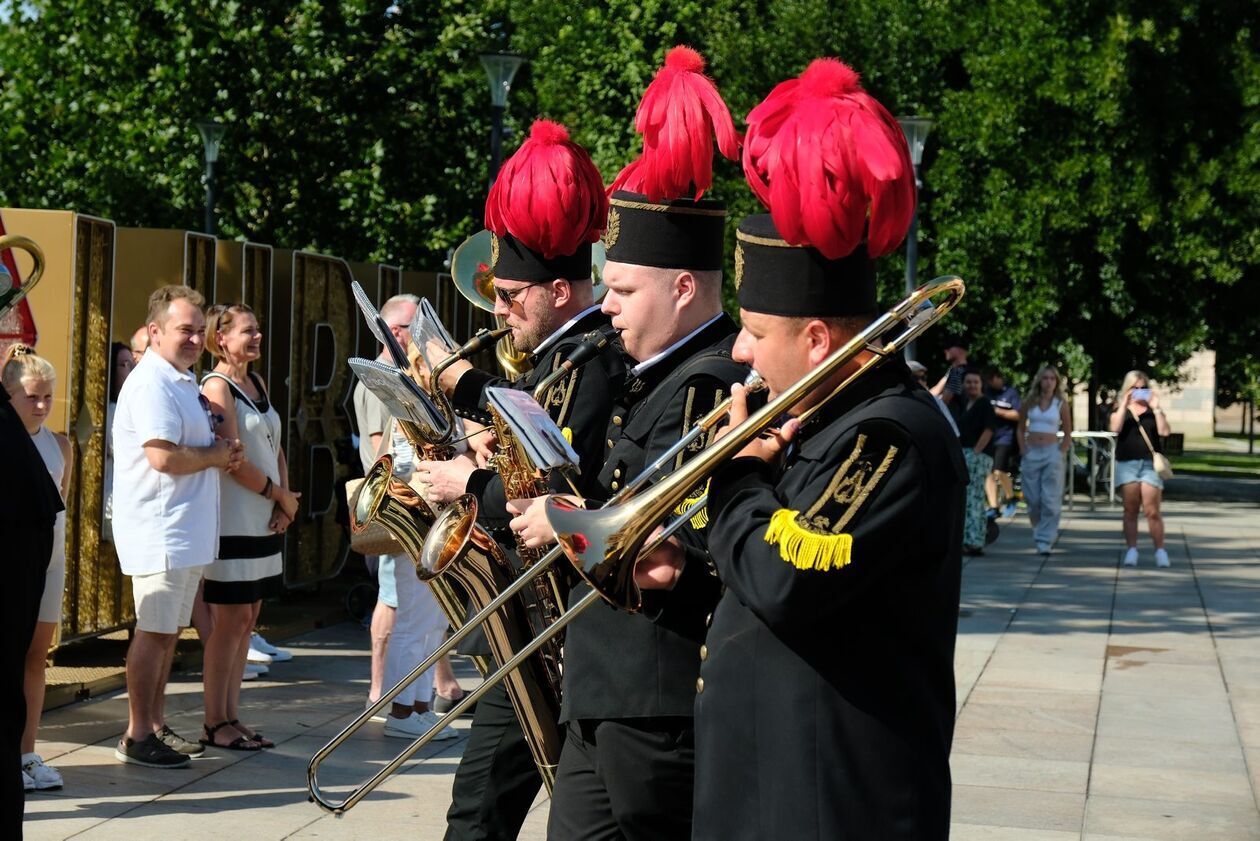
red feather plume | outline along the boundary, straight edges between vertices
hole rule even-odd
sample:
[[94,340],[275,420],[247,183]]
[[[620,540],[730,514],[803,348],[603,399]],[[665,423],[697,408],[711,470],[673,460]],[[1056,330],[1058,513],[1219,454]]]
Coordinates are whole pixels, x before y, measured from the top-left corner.
[[915,209],[916,191],[913,168],[902,129],[889,112],[860,86],[858,73],[835,58],[822,58],[814,60],[799,78],[780,83],[748,116],[748,128],[744,144],[743,165],[747,180],[760,201],[769,209],[776,227],[788,243],[813,246],[831,260],[851,253],[866,235],[870,257],[878,257],[895,249],[905,237]]
[[664,64],[646,90],[636,113],[636,130],[643,135],[643,150],[640,156],[621,171],[608,191],[623,189],[643,194],[652,202],[672,201],[694,192],[694,199],[699,200],[712,184],[713,144],[715,140],[721,153],[730,160],[738,159],[741,138],[734,126],[729,110],[712,80],[704,72],[704,58],[691,47],[675,46],[667,55]]
[[531,127],[530,136],[503,165],[488,196],[485,208],[485,226],[499,236],[509,233],[527,247],[542,254],[546,259],[574,253],[581,244],[597,242],[606,224],[609,205],[602,178],[587,151],[571,139],[563,126],[547,120],[536,120]]

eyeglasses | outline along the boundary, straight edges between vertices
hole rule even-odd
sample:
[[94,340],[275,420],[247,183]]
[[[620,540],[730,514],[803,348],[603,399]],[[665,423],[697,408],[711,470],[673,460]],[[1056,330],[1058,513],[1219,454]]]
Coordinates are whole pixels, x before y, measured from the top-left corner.
[[498,286],[494,286],[494,291],[499,301],[503,303],[510,310],[513,306],[517,297],[537,285],[550,282],[549,280],[531,281],[525,286],[512,290],[508,290]]

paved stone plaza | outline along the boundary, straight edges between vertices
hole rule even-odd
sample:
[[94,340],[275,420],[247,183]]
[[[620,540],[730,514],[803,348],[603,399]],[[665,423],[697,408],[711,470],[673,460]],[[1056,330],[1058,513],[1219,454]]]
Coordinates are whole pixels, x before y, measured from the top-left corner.
[[[1048,560],[1035,555],[1022,514],[984,555],[965,567],[956,667],[959,711],[953,751],[954,838],[1032,841],[1172,839],[1260,839],[1260,517],[1254,504],[1175,503],[1165,507],[1173,569],[1155,570],[1148,541],[1138,570],[1120,569],[1119,512],[1111,510],[1065,512],[1063,534]],[[308,757],[361,709],[366,689],[368,636],[356,625],[346,623],[285,642],[297,657],[243,688],[248,721],[278,743],[277,749],[254,754],[212,750],[186,770],[162,771],[120,765],[111,754],[126,717],[126,697],[119,693],[46,713],[38,750],[64,773],[65,791],[28,796],[26,838],[137,841],[191,839],[440,839],[451,782],[464,739],[439,743],[343,818],[333,818],[305,800]],[[379,725],[371,725],[322,770],[321,783],[333,790],[374,773],[405,741],[382,737]],[[193,738],[201,724],[200,675],[173,679],[169,720],[178,731]],[[544,839],[547,801],[540,796],[521,838]],[[475,685],[471,669],[464,665],[467,686]]]

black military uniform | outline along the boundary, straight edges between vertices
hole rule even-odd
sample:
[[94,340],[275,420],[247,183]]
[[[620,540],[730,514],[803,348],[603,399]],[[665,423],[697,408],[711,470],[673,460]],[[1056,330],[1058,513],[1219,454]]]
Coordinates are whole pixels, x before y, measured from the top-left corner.
[[53,547],[53,531],[57,513],[64,509],[60,494],[42,459],[13,408],[7,391],[0,386],[0,473],[6,484],[5,502],[0,508],[0,529],[6,540],[6,584],[15,595],[3,612],[4,660],[3,695],[7,697],[4,738],[10,771],[4,774],[11,781],[5,785],[3,825],[10,826],[7,836],[21,838],[24,792],[20,777],[20,742],[25,720],[25,703],[23,690],[25,658],[32,639]]
[[[469,737],[453,784],[452,803],[447,815],[447,839],[515,839],[542,782],[504,685],[500,683],[479,699]],[[571,430],[573,446],[580,456],[579,490],[594,492],[603,461],[605,428],[612,411],[612,399],[624,375],[624,366],[618,353],[608,352],[565,377],[551,389],[547,407],[558,426]],[[514,384],[474,368],[461,376],[452,398],[456,407],[486,409],[484,389],[508,386],[531,392],[543,377],[558,369],[589,332],[609,323],[597,307],[587,312],[544,348],[533,369]],[[514,555],[514,539],[507,527],[506,497],[501,477],[492,470],[475,470],[466,489],[479,498],[479,523],[492,531],[509,555]],[[553,491],[570,492],[561,478],[552,477]],[[463,645],[460,650],[490,655],[488,645],[482,650]]]
[[[694,766],[694,703],[705,617],[714,606],[719,592],[703,547],[702,517],[677,533],[689,563],[673,591],[644,593],[642,613],[630,614],[598,601],[569,625],[566,644],[562,721],[569,725],[550,812],[548,837],[569,839],[618,837],[653,839],[686,838],[690,835]],[[743,381],[749,369],[729,359],[736,328],[727,316],[719,315],[686,341],[641,371],[631,370],[608,427],[600,500],[611,498],[725,397],[731,383]],[[609,260],[639,265],[720,268],[724,210],[714,202],[649,203],[643,196],[618,192],[612,196],[609,231],[619,235],[605,238]],[[705,445],[701,440],[665,469],[673,469]],[[584,584],[573,587],[573,602],[588,592]]]
[[[570,141],[563,127],[539,120],[531,127],[530,136],[505,164],[488,197],[485,217],[493,235],[489,268],[497,279],[540,284],[566,278],[572,285],[592,282],[592,246],[607,220],[607,198],[598,170],[583,148]],[[453,788],[453,801],[448,813],[447,839],[515,839],[542,781],[505,686],[502,682],[481,697]],[[616,353],[608,353],[564,377],[550,389],[544,403],[554,421],[568,430],[580,463],[579,487],[593,487],[602,461],[602,435],[623,370]],[[537,384],[568,360],[588,332],[608,325],[608,318],[592,306],[535,349],[534,368],[513,386],[532,392]],[[479,523],[493,531],[509,557],[515,558],[514,538],[508,527],[507,499],[502,478],[491,470],[474,471],[465,488],[479,498]],[[472,369],[459,378],[452,402],[467,408],[486,408],[486,387],[509,385],[505,380]],[[563,207],[566,224],[538,225],[538,215]],[[567,483],[553,471],[552,490],[569,491]]]

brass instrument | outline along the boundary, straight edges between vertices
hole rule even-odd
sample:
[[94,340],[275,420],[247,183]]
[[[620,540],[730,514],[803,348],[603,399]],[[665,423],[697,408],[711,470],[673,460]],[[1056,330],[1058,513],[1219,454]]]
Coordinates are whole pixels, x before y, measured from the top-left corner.
[[[689,461],[644,492],[623,496],[616,504],[597,511],[584,511],[555,496],[547,501],[547,515],[562,548],[584,580],[611,605],[633,612],[641,608],[641,594],[634,580],[634,566],[649,535],[692,490],[706,481],[718,466],[733,456],[803,399],[857,360],[864,353],[870,354],[824,398],[800,416],[802,423],[870,369],[900,354],[908,343],[950,311],[962,297],[965,288],[962,279],[948,275],[925,284],[842,346],[811,371]],[[900,327],[902,331],[889,341],[884,341],[884,335]],[[943,302],[932,305],[932,297],[947,295]],[[718,408],[729,409],[730,397]],[[694,514],[694,507],[682,516]]]
[[4,316],[24,298],[42,278],[45,266],[45,259],[41,248],[31,239],[18,235],[0,236],[0,250],[15,248],[25,251],[32,257],[33,267],[25,283],[19,284],[21,279],[16,277],[12,279],[13,285],[7,289],[0,290],[0,319]]
[[[455,251],[451,260],[451,274],[455,286],[470,303],[486,312],[494,312],[496,298],[493,286],[494,250],[497,246],[494,235],[488,230],[483,230],[466,239]],[[532,368],[531,354],[516,349],[509,335],[496,346],[496,358],[510,380],[517,379]],[[602,272],[606,259],[604,245],[598,242],[592,245],[592,279],[594,283],[594,298],[597,302],[606,291],[602,284]],[[505,318],[496,315],[496,328],[505,327]]]

